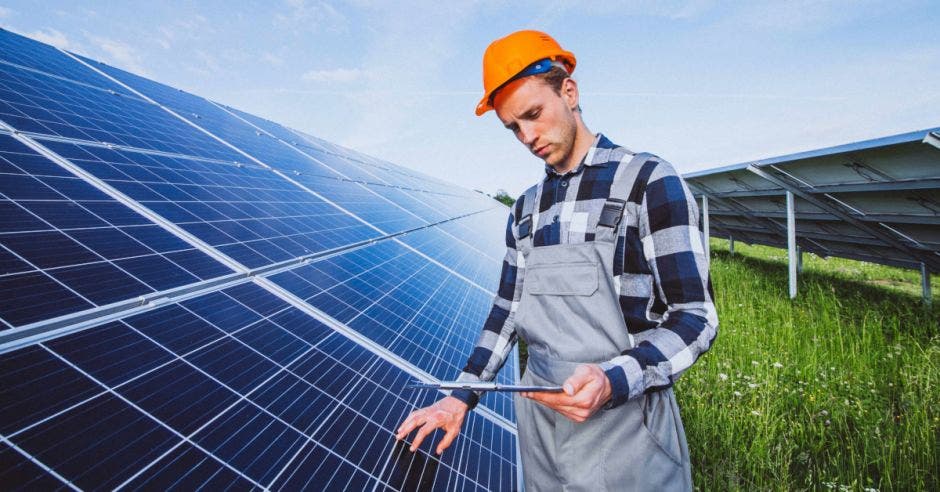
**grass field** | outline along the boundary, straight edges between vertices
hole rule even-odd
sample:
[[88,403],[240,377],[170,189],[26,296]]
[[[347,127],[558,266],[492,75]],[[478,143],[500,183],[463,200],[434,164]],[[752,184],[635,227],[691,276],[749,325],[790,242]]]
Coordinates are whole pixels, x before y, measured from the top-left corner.
[[[719,334],[712,349],[675,384],[692,455],[694,482],[698,490],[940,490],[940,320],[940,295],[930,309],[921,304],[919,272],[838,259],[823,259],[806,254],[796,301],[787,297],[786,251],[737,243],[734,257],[729,255],[726,241],[712,240],[712,276],[720,322]],[[940,292],[940,278],[933,276],[933,292]]]

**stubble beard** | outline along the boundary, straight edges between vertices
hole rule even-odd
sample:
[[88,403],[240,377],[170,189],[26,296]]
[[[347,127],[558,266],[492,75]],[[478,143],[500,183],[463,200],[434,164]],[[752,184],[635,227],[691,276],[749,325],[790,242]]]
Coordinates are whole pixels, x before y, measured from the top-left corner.
[[566,167],[573,154],[577,132],[577,124],[573,116],[568,124],[561,129],[560,138],[556,145],[559,151],[563,151],[563,154],[554,162],[550,162],[546,158],[545,163],[556,169]]

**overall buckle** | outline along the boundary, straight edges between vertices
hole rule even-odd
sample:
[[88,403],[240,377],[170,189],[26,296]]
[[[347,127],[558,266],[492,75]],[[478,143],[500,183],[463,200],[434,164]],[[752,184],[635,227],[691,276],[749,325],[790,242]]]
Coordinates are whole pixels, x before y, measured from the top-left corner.
[[626,202],[625,200],[610,198],[605,202],[597,225],[611,228],[615,228],[618,226],[623,214]]

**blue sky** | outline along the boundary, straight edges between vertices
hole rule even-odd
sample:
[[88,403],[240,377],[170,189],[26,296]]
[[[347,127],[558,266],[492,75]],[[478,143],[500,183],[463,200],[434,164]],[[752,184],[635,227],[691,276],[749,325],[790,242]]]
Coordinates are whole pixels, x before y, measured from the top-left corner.
[[53,0],[0,2],[1,26],[314,134],[320,137],[490,194],[500,187],[516,195],[539,177],[542,167],[490,113],[479,119],[472,113],[481,92],[480,64],[483,50],[490,41],[520,28],[546,30],[578,56],[578,78],[587,126],[634,150],[653,152],[673,162],[681,173],[940,125],[940,13],[928,1],[791,1],[785,2],[621,1],[338,2],[297,0],[262,2],[82,2]]

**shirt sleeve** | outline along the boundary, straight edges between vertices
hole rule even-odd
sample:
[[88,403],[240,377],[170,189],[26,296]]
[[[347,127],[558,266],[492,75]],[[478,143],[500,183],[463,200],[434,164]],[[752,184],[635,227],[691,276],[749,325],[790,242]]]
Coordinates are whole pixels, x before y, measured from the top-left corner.
[[660,160],[649,176],[639,209],[638,230],[645,260],[653,276],[654,294],[667,306],[659,325],[638,335],[636,345],[619,356],[600,364],[611,382],[612,394],[608,407],[615,407],[641,394],[667,388],[705,352],[709,349],[717,333],[718,322],[709,276],[709,260],[704,252],[702,234],[698,227],[698,209],[695,201],[684,181],[669,163]]
[[[519,267],[518,256],[514,234],[514,214],[510,212],[506,230],[506,253],[502,265],[499,287],[492,306],[475,347],[457,381],[479,382],[492,380],[504,364],[517,339],[514,316],[521,292],[524,269]],[[454,390],[451,395],[466,403],[470,409],[475,407],[482,393],[468,390]],[[517,200],[517,206],[522,205]]]

